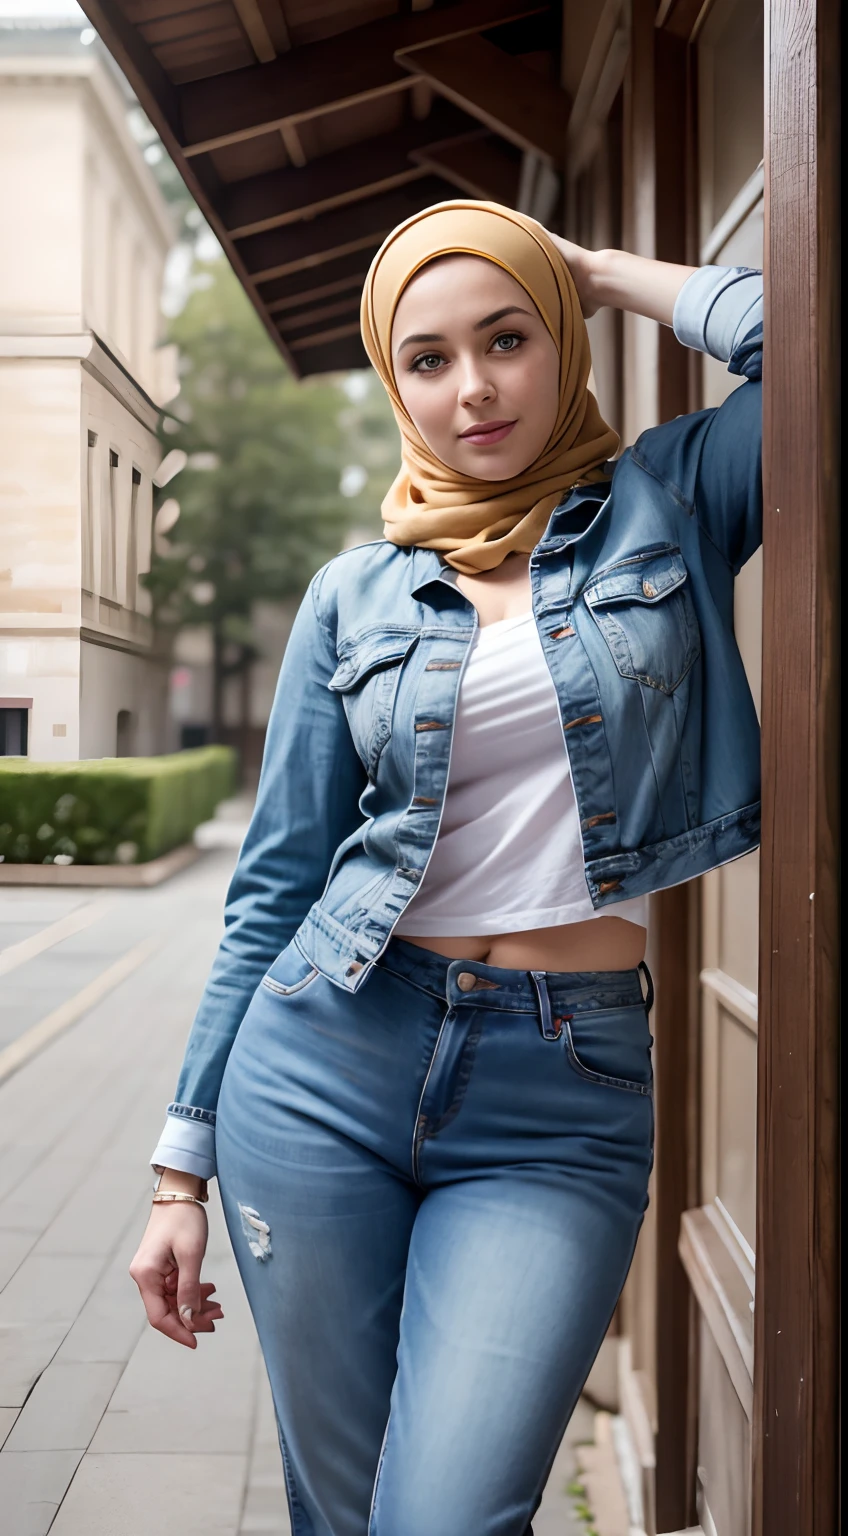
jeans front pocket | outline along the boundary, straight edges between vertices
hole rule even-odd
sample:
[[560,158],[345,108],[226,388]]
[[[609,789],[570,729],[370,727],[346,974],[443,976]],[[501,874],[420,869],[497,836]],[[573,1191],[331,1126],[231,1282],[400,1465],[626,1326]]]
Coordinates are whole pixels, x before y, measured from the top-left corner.
[[262,985],[270,991],[279,995],[288,996],[301,991],[310,985],[320,974],[317,968],[306,958],[293,939],[276,959],[262,980]]
[[652,1043],[645,1005],[636,1004],[618,1009],[589,1010],[562,1018],[567,1057],[572,1070],[585,1080],[650,1097],[653,1091],[653,1075],[650,1051]]

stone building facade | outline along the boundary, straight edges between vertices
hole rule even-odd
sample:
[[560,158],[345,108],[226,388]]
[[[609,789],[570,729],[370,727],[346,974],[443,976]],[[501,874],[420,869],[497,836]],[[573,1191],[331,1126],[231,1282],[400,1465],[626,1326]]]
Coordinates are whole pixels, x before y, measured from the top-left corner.
[[162,457],[156,435],[159,407],[178,392],[174,350],[158,346],[163,268],[174,237],[166,205],[127,126],[127,94],[103,49],[81,46],[79,28],[3,31],[0,55],[0,199],[7,228],[0,249],[0,752],[49,761],[153,752],[159,745],[164,688],[151,654],[150,600],[139,579],[150,565],[154,476]]

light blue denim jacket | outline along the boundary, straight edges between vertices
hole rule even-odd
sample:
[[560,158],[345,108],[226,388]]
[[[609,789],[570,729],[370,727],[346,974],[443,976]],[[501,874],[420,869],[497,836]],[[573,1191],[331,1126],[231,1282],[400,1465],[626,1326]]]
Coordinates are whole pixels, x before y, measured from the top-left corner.
[[[674,307],[674,331],[682,342],[720,358],[749,380],[721,405],[651,428],[609,468],[612,480],[574,490],[555,510],[530,562],[534,614],[556,692],[580,818],[586,879],[594,908],[615,912],[616,902],[680,883],[748,852],[760,841],[759,731],[756,713],[733,630],[733,579],[761,541],[762,277],[749,269],[704,267],[687,280]],[[290,942],[334,984],[353,993],[365,984],[401,913],[421,881],[437,836],[446,791],[457,693],[478,617],[439,553],[378,540],[338,555],[315,575],[291,631],[271,715],[256,805],[228,894],[223,938],[191,1030],[166,1128],[150,1162],[213,1176],[215,1109],[228,1053],[257,984]]]

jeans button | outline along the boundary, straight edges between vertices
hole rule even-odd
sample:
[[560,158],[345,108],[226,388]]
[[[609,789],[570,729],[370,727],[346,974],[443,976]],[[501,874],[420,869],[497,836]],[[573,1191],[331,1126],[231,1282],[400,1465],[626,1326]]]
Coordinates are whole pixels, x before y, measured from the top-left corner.
[[460,972],[456,979],[457,985],[462,992],[469,992],[475,987],[477,979],[475,974],[467,972]]

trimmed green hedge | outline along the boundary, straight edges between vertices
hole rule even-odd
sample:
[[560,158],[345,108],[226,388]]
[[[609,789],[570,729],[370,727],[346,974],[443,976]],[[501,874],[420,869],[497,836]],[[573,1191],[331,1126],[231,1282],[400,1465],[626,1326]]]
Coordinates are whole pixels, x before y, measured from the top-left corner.
[[215,806],[232,792],[235,781],[235,753],[228,747],[208,746],[151,758],[92,759],[65,763],[36,763],[20,758],[0,758],[0,856],[8,863],[112,864],[145,862],[190,840],[195,828],[214,814]]

